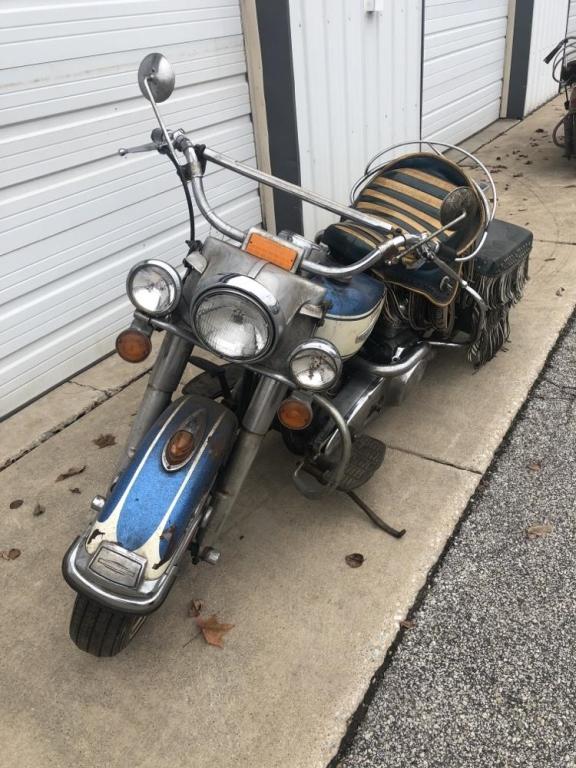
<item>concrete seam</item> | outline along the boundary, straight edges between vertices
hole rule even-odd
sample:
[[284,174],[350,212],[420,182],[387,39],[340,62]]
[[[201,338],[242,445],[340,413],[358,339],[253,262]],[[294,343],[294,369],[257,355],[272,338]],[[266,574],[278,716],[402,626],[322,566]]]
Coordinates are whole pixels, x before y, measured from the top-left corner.
[[64,420],[56,426],[42,434],[37,438],[28,446],[15,455],[8,458],[0,465],[0,472],[11,466],[56,435],[82,418],[86,415],[106,402],[143,377],[149,374],[149,370],[146,370],[129,381],[117,388],[107,391],[98,389],[89,385],[83,385],[73,381],[67,382],[75,384],[80,387],[89,388],[103,396],[96,400],[77,413],[72,415]]
[[428,461],[450,467],[462,471],[474,474],[481,477],[483,476],[484,472],[470,467],[455,464],[451,462],[433,457],[422,453],[393,445],[387,443],[387,447],[393,450],[418,457]]

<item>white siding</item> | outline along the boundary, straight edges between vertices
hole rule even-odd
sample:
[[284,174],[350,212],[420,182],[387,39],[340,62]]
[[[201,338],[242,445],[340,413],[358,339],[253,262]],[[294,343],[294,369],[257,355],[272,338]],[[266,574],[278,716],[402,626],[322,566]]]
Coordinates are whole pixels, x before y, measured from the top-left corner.
[[567,28],[567,35],[576,36],[576,0],[570,0],[569,9],[568,21]]
[[425,22],[422,133],[423,137],[454,143],[461,141],[499,118],[507,31],[508,0],[425,0]]
[[[143,258],[163,258],[178,266],[186,252],[187,213],[183,194],[169,161],[151,153],[119,158],[117,148],[146,142],[155,122],[150,106],[137,91],[136,72],[141,57],[152,50],[161,50],[177,69],[176,94],[161,107],[169,126],[186,128],[197,140],[209,143],[241,160],[254,161],[254,146],[238,0],[98,0],[62,0],[41,5],[31,0],[4,0],[0,6],[0,233],[0,416],[7,413],[111,351],[115,335],[128,321],[131,312],[124,294],[124,280],[130,265]],[[261,220],[256,185],[224,171],[212,171],[207,183],[210,197],[221,206],[221,214],[240,226]],[[207,231],[197,222],[200,237]]]
[[558,42],[565,37],[568,8],[568,0],[534,0],[531,42],[527,87],[524,112],[528,114],[558,93],[558,85],[552,78],[552,66],[544,63],[543,59]]
[[[368,159],[380,149],[403,140],[419,138],[420,96],[421,0],[376,0],[383,12],[365,13],[363,0],[290,0],[291,28],[302,185],[339,201],[346,202],[353,182],[360,176]],[[335,218],[304,204],[305,232],[310,236]]]

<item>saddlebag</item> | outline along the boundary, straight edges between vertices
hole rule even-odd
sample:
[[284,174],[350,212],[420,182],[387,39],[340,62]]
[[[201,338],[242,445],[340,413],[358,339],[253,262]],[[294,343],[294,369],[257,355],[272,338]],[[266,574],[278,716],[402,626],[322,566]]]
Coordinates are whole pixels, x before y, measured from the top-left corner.
[[[479,253],[471,262],[468,269],[468,282],[481,295],[488,307],[485,323],[476,341],[469,346],[468,359],[477,367],[486,363],[499,351],[509,338],[509,311],[521,299],[528,276],[529,255],[532,247],[533,235],[529,230],[516,225],[498,220],[494,220],[489,227],[487,239]],[[477,306],[465,292],[460,292],[456,310],[456,329],[467,331],[475,338],[478,331],[479,314]]]

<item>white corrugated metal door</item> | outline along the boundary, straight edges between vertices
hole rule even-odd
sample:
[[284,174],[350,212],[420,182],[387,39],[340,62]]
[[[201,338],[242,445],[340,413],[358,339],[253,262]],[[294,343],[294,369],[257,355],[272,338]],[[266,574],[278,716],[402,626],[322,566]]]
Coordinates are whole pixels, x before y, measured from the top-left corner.
[[[135,76],[140,59],[151,50],[161,50],[173,62],[177,73],[176,92],[162,107],[168,126],[186,128],[193,137],[243,160],[254,161],[255,152],[238,0],[61,0],[40,5],[32,0],[4,0],[0,7],[0,170],[0,415],[4,415],[111,351],[114,337],[131,315],[124,293],[124,280],[130,265],[143,258],[163,258],[178,266],[186,252],[187,216],[183,193],[167,159],[149,153],[119,158],[117,148],[145,142],[155,124],[150,106],[139,94]],[[219,205],[221,215],[241,227],[260,221],[260,203],[255,184],[219,169],[207,178],[209,197]],[[208,230],[197,221],[197,235],[204,236]]]
[[567,28],[567,36],[576,36],[576,0],[570,0]]
[[544,63],[543,59],[556,44],[565,37],[568,12],[568,0],[534,0],[530,54],[524,112],[528,114],[553,97],[558,93],[558,84],[552,79],[552,65]]
[[[338,201],[347,202],[352,183],[361,175],[369,158],[379,150],[401,141],[419,138],[420,108],[421,0],[399,0],[370,3],[359,0],[290,0],[290,12],[296,104],[302,185]],[[303,211],[305,232],[311,236],[337,217],[304,204]],[[366,10],[375,7],[374,13]]]
[[502,90],[507,28],[508,0],[424,0],[425,6],[422,131],[423,137],[454,143],[458,143],[499,118]]

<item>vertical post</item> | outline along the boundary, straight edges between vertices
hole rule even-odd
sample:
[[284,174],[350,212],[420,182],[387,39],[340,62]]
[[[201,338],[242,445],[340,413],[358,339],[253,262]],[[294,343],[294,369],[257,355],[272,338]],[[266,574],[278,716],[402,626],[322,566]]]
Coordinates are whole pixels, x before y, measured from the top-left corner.
[[[241,0],[240,4],[251,107],[255,136],[256,153],[258,168],[267,173],[271,173],[271,164],[269,142],[268,125],[264,87],[263,70],[258,21],[256,6],[256,0]],[[274,200],[273,189],[264,185],[260,185],[260,196],[262,204],[263,222],[265,228],[272,233],[276,232]]]

